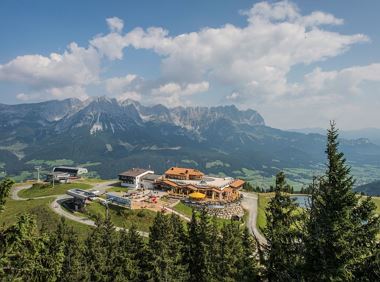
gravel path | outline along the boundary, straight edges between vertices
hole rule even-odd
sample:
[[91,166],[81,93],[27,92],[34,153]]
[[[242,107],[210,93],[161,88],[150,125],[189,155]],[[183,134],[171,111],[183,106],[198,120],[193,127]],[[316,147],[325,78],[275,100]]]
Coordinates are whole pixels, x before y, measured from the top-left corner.
[[249,211],[249,218],[247,222],[247,226],[250,232],[254,235],[260,246],[265,246],[267,245],[267,241],[266,239],[257,228],[258,203],[258,195],[253,193],[249,193],[243,192],[243,197],[244,195],[242,202],[243,207]]

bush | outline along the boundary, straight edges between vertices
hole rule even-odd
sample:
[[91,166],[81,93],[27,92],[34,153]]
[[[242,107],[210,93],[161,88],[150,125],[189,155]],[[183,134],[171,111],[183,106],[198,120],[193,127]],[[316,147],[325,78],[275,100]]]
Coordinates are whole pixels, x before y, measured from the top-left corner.
[[33,189],[44,189],[51,188],[53,187],[49,184],[34,183],[32,186]]
[[138,217],[142,218],[146,216],[145,212],[143,211],[145,210],[140,210],[137,214]]

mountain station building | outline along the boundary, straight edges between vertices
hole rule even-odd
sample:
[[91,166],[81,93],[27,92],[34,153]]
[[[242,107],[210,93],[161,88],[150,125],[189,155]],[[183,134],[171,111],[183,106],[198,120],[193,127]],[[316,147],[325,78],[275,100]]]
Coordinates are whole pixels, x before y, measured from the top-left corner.
[[165,172],[165,173],[156,183],[156,188],[166,190],[172,195],[195,200],[230,202],[237,200],[241,197],[239,190],[243,187],[244,181],[240,179],[236,179],[229,177],[217,177],[207,176],[199,170],[188,168],[172,167]]
[[[153,178],[155,177],[148,177],[152,175],[154,176],[154,171],[147,169],[137,168],[133,168],[129,170],[124,172],[123,172],[118,175],[119,181],[120,179],[120,184],[122,187],[126,187],[135,189],[142,188],[152,188],[152,182],[151,178],[155,179]],[[144,181],[144,177],[145,175],[146,179]]]
[[70,178],[80,178],[81,176],[81,175],[89,173],[88,172],[88,170],[86,168],[78,167],[58,166],[53,168],[53,173],[64,173],[69,174]]

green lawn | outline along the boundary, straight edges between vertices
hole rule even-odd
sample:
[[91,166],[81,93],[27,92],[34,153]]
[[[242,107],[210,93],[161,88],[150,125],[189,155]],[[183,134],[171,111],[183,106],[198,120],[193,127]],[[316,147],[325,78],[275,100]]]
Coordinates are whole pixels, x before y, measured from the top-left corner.
[[180,202],[172,208],[174,209],[174,210],[190,218],[191,218],[192,214],[192,208],[186,205],[181,202]]
[[265,194],[259,193],[258,196],[258,207],[257,226],[259,227],[260,231],[263,231],[266,225],[266,219],[265,210],[270,200],[270,196],[271,197],[269,194]]
[[[138,230],[149,232],[149,227],[151,226],[156,215],[156,212],[149,210],[132,210],[110,204],[109,206],[110,210],[109,211],[111,218],[111,220],[116,226],[121,227],[130,228],[134,223]],[[86,215],[93,219],[97,216],[104,218],[106,213],[106,209],[103,205],[98,202],[92,202],[86,206]]]
[[18,193],[19,197],[27,198],[31,198],[56,195],[65,194],[67,190],[75,188],[85,189],[89,189],[92,187],[90,184],[82,183],[71,183],[67,184],[55,184],[54,188],[50,185],[46,187],[44,186],[33,186],[32,188],[23,190]]
[[377,207],[376,211],[379,215],[380,213],[380,197],[372,197],[372,199],[376,205]]
[[128,188],[126,187],[110,187],[112,188],[108,188],[107,191],[108,192],[128,192]]
[[[39,228],[43,227],[44,228],[50,231],[53,231],[59,221],[60,217],[50,209],[49,205],[53,200],[53,198],[47,198],[43,199],[34,199],[23,201],[16,201],[11,199],[7,199],[4,211],[0,215],[0,225],[9,226],[17,221],[18,216],[24,213],[28,213],[35,216]],[[86,225],[75,222],[70,220],[66,220],[67,224],[73,227],[75,231],[79,234],[80,238],[84,239],[90,231],[91,227]]]

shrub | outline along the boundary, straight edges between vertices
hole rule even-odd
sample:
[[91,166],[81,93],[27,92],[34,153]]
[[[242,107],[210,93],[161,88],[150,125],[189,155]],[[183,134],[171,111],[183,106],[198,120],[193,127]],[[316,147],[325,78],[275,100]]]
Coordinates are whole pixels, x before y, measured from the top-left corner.
[[137,216],[141,218],[145,217],[145,213],[144,210],[140,210],[137,214]]

